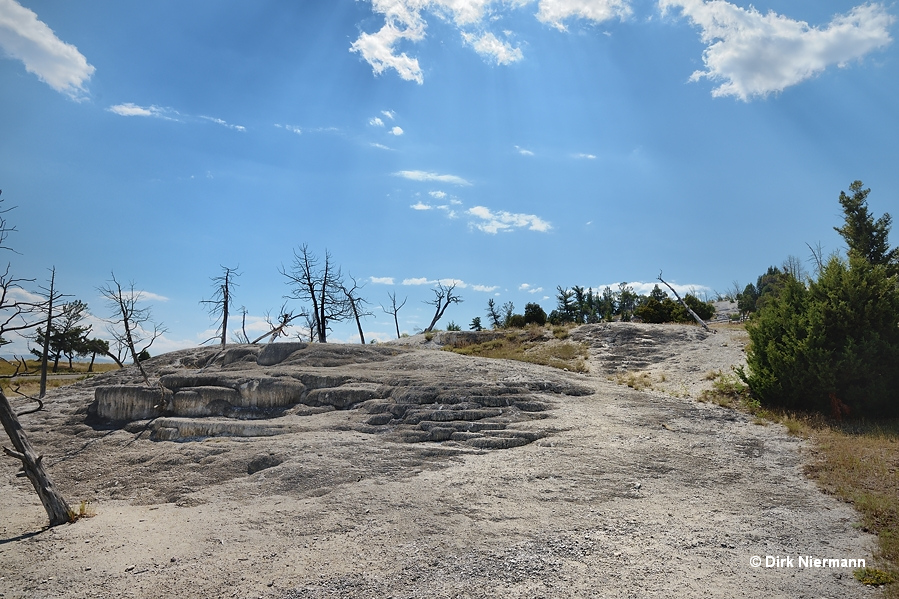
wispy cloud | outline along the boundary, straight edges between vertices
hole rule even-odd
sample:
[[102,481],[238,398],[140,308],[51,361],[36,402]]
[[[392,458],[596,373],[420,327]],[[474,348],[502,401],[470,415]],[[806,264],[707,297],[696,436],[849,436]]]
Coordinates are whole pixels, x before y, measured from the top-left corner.
[[106,108],[108,111],[121,116],[129,117],[133,116],[159,118],[166,120],[175,121],[179,120],[174,116],[180,113],[171,108],[157,106],[153,105],[146,107],[141,106],[131,103],[123,103]]
[[374,126],[380,127],[384,127],[384,123],[382,119],[378,117],[374,117],[369,120],[369,125]]
[[442,199],[448,196],[447,195],[446,193],[442,191],[429,191],[428,194],[437,199]]
[[471,224],[477,229],[487,233],[495,234],[501,231],[507,232],[522,228],[540,232],[545,232],[551,229],[551,224],[535,215],[516,213],[512,213],[505,211],[495,211],[483,206],[476,206],[467,210],[467,214],[477,219]]
[[388,119],[393,120],[395,119],[395,114],[397,114],[393,111],[385,110],[380,112],[382,113],[381,114],[388,118]]
[[22,6],[14,0],[0,0],[0,46],[9,57],[22,61],[27,71],[33,74],[57,91],[65,94],[76,101],[84,99],[87,95],[85,86],[95,71],[95,67],[88,63],[86,57],[82,55],[74,45],[61,41],[45,23],[39,20],[35,12]]
[[397,176],[416,181],[431,181],[454,184],[461,186],[469,186],[472,184],[464,179],[454,175],[440,174],[417,170],[407,170],[394,173]]
[[370,144],[371,146],[379,149],[392,151],[393,149],[385,145],[379,143],[371,142]]
[[543,291],[543,287],[534,287],[527,283],[522,283],[524,284],[519,285],[519,291],[529,292],[527,293],[535,294]]
[[514,147],[517,152],[521,155],[526,156],[534,156],[534,152],[516,145]]
[[298,127],[290,125],[276,124],[273,126],[284,129],[295,134],[300,135],[302,134],[302,129]]
[[596,159],[596,156],[592,154],[584,153],[578,153],[573,155],[574,158],[579,159],[585,159],[592,160]]
[[208,116],[202,116],[201,114],[200,118],[220,125],[233,130],[244,132],[246,131],[246,128],[243,126],[231,124],[222,119]]
[[500,287],[495,285],[494,286],[478,285],[472,285],[471,288],[472,290],[480,292],[492,292],[497,290]]
[[700,0],[658,0],[662,9],[676,8],[701,30],[701,40],[708,45],[703,54],[704,71],[697,70],[690,77],[691,82],[705,78],[721,84],[712,91],[713,96],[734,96],[744,101],[778,92],[818,74],[833,65],[843,67],[873,51],[888,46],[892,41],[889,30],[895,19],[881,4],[863,4],[842,15],[837,15],[823,28],[809,26],[808,22],[791,19],[771,11],[763,14],[753,7],[746,9],[722,0],[707,2]]
[[374,284],[379,284],[394,285],[394,277],[377,277],[371,276],[370,281]]

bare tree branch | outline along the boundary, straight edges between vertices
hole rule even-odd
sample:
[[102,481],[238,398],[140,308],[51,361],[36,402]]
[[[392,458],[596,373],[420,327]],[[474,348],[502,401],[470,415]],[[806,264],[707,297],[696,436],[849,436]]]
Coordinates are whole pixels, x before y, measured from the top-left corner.
[[204,344],[213,339],[220,338],[220,345],[224,347],[226,343],[229,311],[233,297],[233,287],[239,286],[233,280],[241,275],[236,268],[221,266],[223,273],[219,276],[211,278],[216,289],[211,300],[201,300],[200,305],[207,305],[208,313],[220,323],[215,336],[203,342]]
[[401,338],[400,329],[398,323],[398,311],[404,306],[408,298],[407,296],[398,306],[395,292],[392,292],[388,294],[391,301],[391,306],[390,311],[382,305],[380,306],[385,313],[393,315],[395,323],[397,338]]
[[440,281],[437,288],[431,290],[436,294],[434,299],[425,303],[436,306],[435,314],[429,326],[423,332],[430,332],[443,315],[450,304],[459,303],[463,301],[454,291],[456,284],[454,282],[448,286],[444,286]]
[[152,346],[153,342],[166,332],[164,326],[153,321],[149,307],[138,307],[143,293],[134,289],[134,283],[130,282],[126,289],[122,285],[111,272],[111,280],[97,291],[107,300],[115,315],[107,321],[110,325],[107,329],[119,345],[126,347],[146,384],[150,385],[149,379],[140,361],[140,356]]

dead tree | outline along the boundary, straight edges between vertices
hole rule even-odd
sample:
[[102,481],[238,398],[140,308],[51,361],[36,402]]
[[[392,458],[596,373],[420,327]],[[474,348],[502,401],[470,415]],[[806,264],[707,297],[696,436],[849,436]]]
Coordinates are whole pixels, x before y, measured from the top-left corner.
[[[15,450],[3,447],[4,454],[22,461],[22,471],[19,475],[27,477],[32,484],[49,516],[50,526],[54,526],[68,522],[72,519],[73,513],[64,499],[56,490],[50,478],[43,469],[42,460],[43,456],[37,454],[31,446],[17,417],[4,393],[0,390],[0,421]],[[21,331],[37,325],[24,317],[34,312],[37,305],[14,301],[10,292],[17,287],[20,280],[10,277],[8,265],[5,273],[0,278],[0,343],[4,340],[3,334],[12,331]],[[4,244],[9,232],[14,231],[14,227],[9,227],[4,216],[10,209],[0,209],[0,249],[9,249]]]
[[248,312],[245,306],[241,306],[239,310],[241,314],[241,328],[239,332],[235,333],[233,339],[238,343],[246,344],[250,342],[246,332],[246,319]]
[[327,335],[331,328],[331,323],[346,320],[352,313],[352,302],[348,301],[346,296],[340,268],[334,265],[331,254],[326,251],[323,262],[313,254],[305,244],[298,251],[294,249],[294,261],[289,271],[282,266],[279,271],[293,288],[287,298],[310,302],[312,306],[311,320],[316,340],[323,343],[327,342]]
[[661,270],[658,279],[670,289],[680,303],[688,312],[692,316],[696,322],[702,326],[706,331],[711,332],[710,328],[706,324],[688,305],[678,294],[672,286],[662,279],[662,273]]
[[111,281],[97,290],[108,302],[114,314],[108,321],[109,325],[107,329],[116,342],[127,349],[140,372],[145,383],[149,386],[150,382],[145,370],[140,360],[141,354],[148,351],[154,341],[166,332],[164,325],[153,322],[150,307],[139,307],[139,303],[142,298],[142,292],[135,290],[133,281],[125,289],[111,272]]
[[443,315],[450,304],[460,303],[464,300],[453,292],[457,283],[454,282],[448,286],[444,286],[442,282],[438,282],[438,287],[431,290],[435,293],[435,298],[425,303],[435,306],[436,308],[435,314],[429,326],[423,332],[430,332]]
[[387,314],[391,314],[394,318],[396,330],[397,338],[401,338],[400,329],[398,323],[398,312],[405,304],[408,298],[405,298],[398,306],[395,292],[389,293],[389,295],[391,302],[391,306],[390,310],[381,305],[382,310]]
[[22,470],[18,475],[27,477],[35,489],[48,515],[51,527],[66,523],[72,520],[74,515],[64,498],[57,492],[53,483],[44,470],[42,463],[43,456],[37,454],[28,441],[15,413],[12,409],[6,396],[0,390],[0,421],[13,444],[14,450],[3,447],[4,454],[22,461]]
[[[285,307],[287,306],[282,306],[279,317],[279,324],[275,325],[267,312],[264,320],[269,324],[270,330],[252,341],[251,344],[255,344],[267,337],[270,337],[269,343],[273,343],[279,336],[287,336],[286,330],[292,321],[303,316],[309,317],[307,313],[303,312],[296,314],[290,312],[286,312]],[[242,334],[246,335],[245,330]]]
[[216,321],[220,323],[216,336],[203,342],[205,343],[216,338],[220,338],[220,346],[225,347],[227,340],[227,336],[228,318],[231,301],[233,296],[232,291],[237,285],[233,280],[242,274],[237,272],[235,268],[221,266],[223,274],[219,276],[211,278],[215,286],[216,291],[214,293],[212,299],[200,301],[201,305],[206,305],[210,315],[214,317]]
[[348,277],[352,282],[352,286],[342,285],[343,290],[353,316],[355,320],[360,337],[360,341],[364,346],[365,342],[363,331],[361,324],[361,318],[368,316],[372,316],[372,313],[366,309],[368,301],[358,295],[358,291],[364,285],[359,285],[354,277],[350,275]]

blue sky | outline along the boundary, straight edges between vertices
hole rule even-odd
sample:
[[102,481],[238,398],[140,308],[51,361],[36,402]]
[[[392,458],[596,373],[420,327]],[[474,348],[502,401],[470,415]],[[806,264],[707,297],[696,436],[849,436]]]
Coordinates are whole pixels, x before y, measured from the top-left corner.
[[[896,212],[899,183],[899,63],[894,42],[897,5],[848,1],[776,0],[753,3],[691,0],[309,0],[293,2],[48,2],[0,0],[0,189],[16,231],[7,241],[18,253],[5,252],[15,276],[38,279],[27,291],[43,284],[54,265],[59,289],[88,303],[97,320],[110,314],[96,290],[110,275],[133,282],[169,330],[152,353],[193,345],[211,336],[214,327],[199,301],[209,297],[220,265],[240,267],[235,302],[248,308],[251,334],[267,310],[277,311],[289,290],[278,270],[304,242],[319,255],[329,250],[338,264],[360,281],[376,315],[364,322],[368,338],[391,338],[393,320],[379,309],[391,291],[409,300],[400,314],[400,327],[409,333],[428,325],[433,309],[426,304],[437,281],[455,280],[464,302],[449,309],[441,325],[484,317],[487,301],[539,302],[550,311],[558,284],[600,287],[626,281],[646,291],[660,271],[683,288],[724,291],[736,279],[744,285],[789,255],[809,258],[806,243],[840,251],[838,194],[857,178],[873,189],[868,201],[873,213]],[[356,341],[353,325],[336,326],[331,339]],[[22,352],[21,342],[3,350]]]

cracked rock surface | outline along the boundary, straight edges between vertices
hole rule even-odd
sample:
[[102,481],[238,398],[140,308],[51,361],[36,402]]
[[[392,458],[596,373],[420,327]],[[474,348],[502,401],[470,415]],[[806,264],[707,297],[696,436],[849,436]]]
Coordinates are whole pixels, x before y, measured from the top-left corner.
[[[741,363],[743,336],[726,328],[710,336],[688,326],[614,324],[581,326],[570,334],[590,347],[589,374],[581,375],[525,363],[466,357],[440,351],[422,338],[378,346],[230,347],[224,353],[207,347],[161,356],[147,363],[166,388],[119,393],[104,388],[141,388],[132,368],[51,392],[41,412],[22,416],[22,423],[57,486],[76,509],[83,499],[97,515],[45,531],[46,514],[10,459],[0,477],[0,597],[261,597],[282,599],[348,597],[877,597],[853,579],[851,569],[752,568],[752,555],[870,558],[874,540],[854,527],[859,517],[846,505],[818,491],[802,474],[807,448],[777,425],[758,425],[745,415],[695,400],[698,390],[708,386],[707,373]],[[653,386],[640,392],[609,380],[629,369],[650,373]]]

